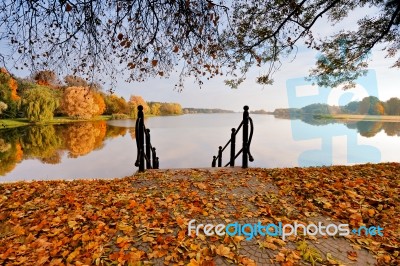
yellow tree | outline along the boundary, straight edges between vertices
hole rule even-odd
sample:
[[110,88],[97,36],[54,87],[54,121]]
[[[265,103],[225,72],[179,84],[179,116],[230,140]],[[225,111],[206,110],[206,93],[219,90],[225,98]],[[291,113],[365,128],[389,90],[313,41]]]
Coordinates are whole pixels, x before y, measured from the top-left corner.
[[62,109],[64,113],[71,117],[83,119],[90,119],[99,112],[99,106],[95,103],[94,96],[93,92],[87,87],[70,87],[65,89],[61,104]]
[[137,107],[140,105],[144,106],[143,107],[143,112],[147,114],[150,113],[150,109],[149,106],[145,100],[140,96],[131,95],[129,102],[129,104],[133,107],[135,112],[137,111]]
[[100,93],[96,92],[93,92],[94,101],[97,106],[98,106],[98,110],[96,114],[97,115],[102,115],[106,109],[106,105],[103,97]]

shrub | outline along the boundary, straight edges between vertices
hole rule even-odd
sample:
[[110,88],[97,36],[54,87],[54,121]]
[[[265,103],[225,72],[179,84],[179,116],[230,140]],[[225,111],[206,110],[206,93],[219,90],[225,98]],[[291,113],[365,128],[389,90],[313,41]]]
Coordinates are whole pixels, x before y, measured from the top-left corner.
[[112,114],[111,117],[112,121],[114,118],[114,120],[129,119],[129,116],[125,114],[117,113],[116,114]]

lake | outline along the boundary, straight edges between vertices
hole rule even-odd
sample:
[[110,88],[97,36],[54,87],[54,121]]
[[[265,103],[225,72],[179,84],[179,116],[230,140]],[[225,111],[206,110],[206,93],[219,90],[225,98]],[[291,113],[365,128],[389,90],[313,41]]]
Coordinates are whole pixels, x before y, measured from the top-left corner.
[[[136,158],[136,147],[134,127],[135,120],[114,120],[112,121],[80,122],[61,125],[32,126],[0,130],[0,182],[9,182],[21,180],[38,180],[123,177],[133,174],[138,169],[133,165]],[[388,162],[400,162],[400,123],[369,121],[340,123],[312,119],[294,120],[277,118],[271,115],[261,115],[251,114],[255,129],[250,149],[255,161],[249,163],[249,167],[279,167],[310,166]],[[191,114],[175,116],[150,117],[145,120],[146,127],[151,129],[152,144],[157,150],[161,168],[179,168],[210,167],[213,155],[217,155],[219,145],[224,146],[230,137],[231,128],[236,127],[241,123],[242,113],[232,113],[230,114]],[[229,146],[223,156],[223,165],[229,161]],[[237,138],[237,152],[241,145],[241,130]],[[241,165],[241,155],[235,163]]]

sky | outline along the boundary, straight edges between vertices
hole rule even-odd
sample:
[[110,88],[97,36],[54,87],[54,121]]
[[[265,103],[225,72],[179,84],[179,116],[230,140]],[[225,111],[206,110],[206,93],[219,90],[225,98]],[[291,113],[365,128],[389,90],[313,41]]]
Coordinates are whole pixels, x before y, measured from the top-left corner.
[[[261,109],[272,111],[277,108],[285,108],[290,107],[287,91],[287,82],[292,79],[306,77],[316,61],[319,52],[299,45],[299,51],[294,60],[284,60],[281,69],[275,75],[273,85],[260,85],[255,82],[257,76],[263,73],[263,67],[255,67],[250,70],[244,83],[240,85],[238,89],[232,89],[224,84],[224,76],[204,81],[202,89],[195,83],[193,78],[187,78],[183,91],[179,92],[173,88],[177,82],[179,69],[171,74],[169,79],[161,78],[151,78],[145,82],[138,82],[126,83],[123,78],[119,79],[116,86],[115,93],[127,99],[132,95],[140,95],[147,101],[172,102],[180,103],[184,107],[207,108],[218,108],[237,111],[241,111],[244,105],[248,105],[252,111]],[[400,97],[400,69],[389,68],[395,60],[386,58],[381,46],[374,49],[371,55],[372,60],[369,64],[369,69],[374,70],[376,74],[378,96],[383,102],[392,97]],[[366,14],[374,12],[374,9],[364,9],[355,11],[350,17],[334,27],[322,19],[316,26],[316,36],[323,37],[332,34],[342,28],[350,29],[355,28],[358,18]],[[333,88],[326,103],[339,106],[339,97],[345,93],[353,93],[352,97],[347,100],[359,100],[369,95],[363,87],[359,85],[354,89],[345,91],[340,88]],[[315,87],[305,86],[302,93],[315,92]],[[12,71],[16,75],[22,77],[30,75],[29,73]],[[7,44],[0,42],[0,49],[7,49]]]

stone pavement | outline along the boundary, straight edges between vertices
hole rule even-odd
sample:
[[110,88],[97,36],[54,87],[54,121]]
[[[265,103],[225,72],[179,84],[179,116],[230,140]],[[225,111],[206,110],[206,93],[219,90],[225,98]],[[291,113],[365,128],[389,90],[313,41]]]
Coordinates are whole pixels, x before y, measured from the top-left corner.
[[[222,203],[217,206],[221,212],[225,212],[227,216],[217,217],[212,215],[196,217],[196,223],[210,223],[216,225],[220,223],[237,221],[241,224],[248,223],[256,224],[259,220],[263,223],[277,221],[273,220],[266,209],[266,216],[260,216],[260,206],[257,202],[258,197],[276,203],[283,208],[279,212],[292,217],[296,216],[297,209],[292,205],[294,199],[280,194],[277,186],[258,177],[250,175],[243,181],[235,182],[235,174],[246,175],[246,170],[238,168],[212,168],[210,169],[193,169],[194,174],[190,176],[185,175],[185,170],[166,170],[167,175],[174,176],[172,182],[178,182],[190,178],[202,184],[213,181],[207,178],[217,171],[224,171],[225,177],[215,182],[215,186],[213,191],[209,196]],[[314,237],[294,238],[286,242],[286,246],[280,246],[274,242],[272,246],[265,246],[263,237],[258,236],[249,241],[243,239],[238,246],[237,253],[251,259],[258,265],[312,265],[310,260],[306,261],[297,249],[301,240],[305,241],[308,251],[318,253],[324,263],[316,262],[316,265],[373,265],[377,262],[373,254],[362,248],[341,236],[324,236],[318,235]],[[163,190],[164,184],[162,180],[148,178],[152,175],[146,175],[131,183],[135,187]],[[310,215],[307,221],[301,219],[308,224],[321,222],[338,224],[338,221],[331,221],[329,217],[315,216]],[[217,255],[214,259],[215,265],[235,265],[232,261]],[[298,258],[294,263],[280,259],[283,251],[285,253],[283,257],[290,257],[289,253]],[[195,187],[192,189],[197,191],[205,197],[208,192],[200,187]],[[164,258],[159,258],[151,262],[155,265],[164,265]],[[143,250],[150,248],[142,243],[139,247]]]

